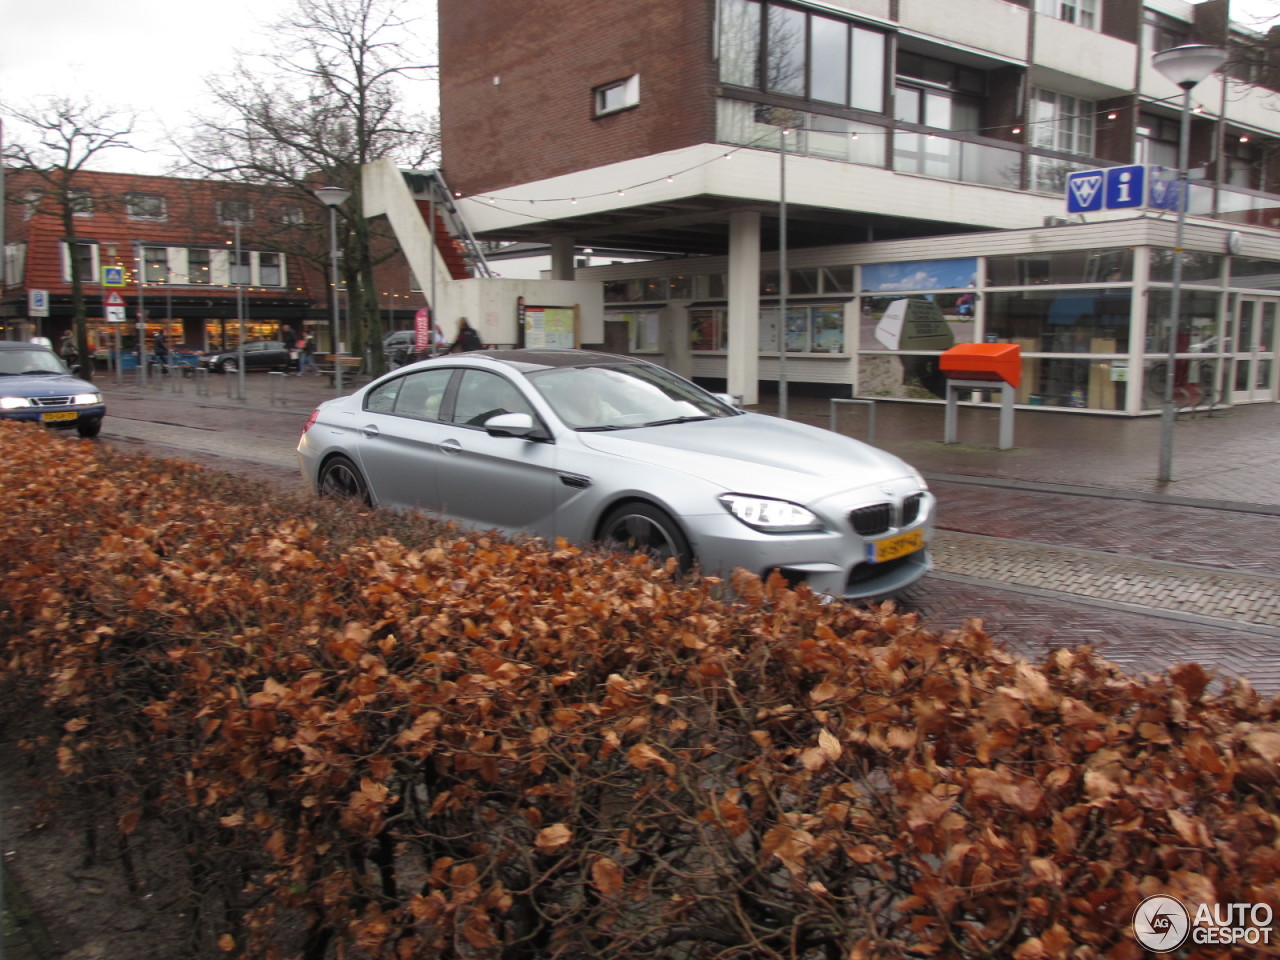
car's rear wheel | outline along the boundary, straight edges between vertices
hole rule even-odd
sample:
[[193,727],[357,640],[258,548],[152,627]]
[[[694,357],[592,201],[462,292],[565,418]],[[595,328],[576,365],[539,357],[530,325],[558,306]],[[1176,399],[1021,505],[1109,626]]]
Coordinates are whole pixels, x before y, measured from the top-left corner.
[[674,519],[662,510],[648,503],[629,503],[616,508],[608,514],[602,525],[599,540],[603,545],[615,549],[642,553],[658,561],[675,558],[681,571],[687,571],[693,562],[692,551],[687,539]]
[[357,499],[366,503],[370,502],[367,485],[353,462],[343,456],[336,456],[325,463],[321,469],[318,482],[319,493],[323,496],[347,499]]

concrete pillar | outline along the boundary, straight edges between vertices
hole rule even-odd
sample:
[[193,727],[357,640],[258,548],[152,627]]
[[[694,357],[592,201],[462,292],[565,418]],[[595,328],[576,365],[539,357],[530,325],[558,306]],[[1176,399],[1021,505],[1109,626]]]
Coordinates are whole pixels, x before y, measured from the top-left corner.
[[550,242],[551,264],[551,280],[575,280],[575,240],[571,237],[557,235],[552,237]]
[[735,212],[730,216],[729,233],[727,368],[727,393],[741,396],[744,405],[758,404],[758,386],[760,307],[759,303],[761,218],[759,212]]

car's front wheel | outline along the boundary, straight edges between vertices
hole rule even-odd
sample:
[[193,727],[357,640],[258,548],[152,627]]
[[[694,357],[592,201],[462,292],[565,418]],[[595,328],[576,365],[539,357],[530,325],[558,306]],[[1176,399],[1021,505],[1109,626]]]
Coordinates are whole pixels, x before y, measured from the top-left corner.
[[674,519],[662,510],[648,503],[629,503],[613,509],[602,523],[599,541],[606,546],[615,549],[642,553],[660,562],[675,557],[681,572],[687,571],[693,562],[692,551],[687,539]]
[[80,437],[85,438],[93,438],[98,436],[101,430],[102,424],[102,419],[91,421],[81,421],[77,426],[77,431]]
[[355,464],[345,457],[336,456],[325,463],[321,469],[318,481],[319,492],[323,496],[348,499],[358,499],[368,504],[370,500],[367,486]]
[[232,359],[227,359],[222,362],[220,366],[221,372],[225,374],[234,374],[238,372],[239,368],[236,360]]

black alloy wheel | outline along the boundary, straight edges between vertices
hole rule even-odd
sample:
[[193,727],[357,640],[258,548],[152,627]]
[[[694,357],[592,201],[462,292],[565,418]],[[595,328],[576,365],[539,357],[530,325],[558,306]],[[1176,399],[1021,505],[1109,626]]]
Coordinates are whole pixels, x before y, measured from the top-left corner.
[[342,456],[336,456],[325,463],[320,471],[318,484],[320,496],[344,499],[357,499],[367,504],[371,503],[368,488],[358,469],[352,461]]
[[660,563],[675,557],[680,572],[686,572],[693,563],[692,551],[687,539],[674,519],[657,507],[646,503],[629,503],[614,509],[606,518],[601,527],[600,542],[608,548],[641,553]]

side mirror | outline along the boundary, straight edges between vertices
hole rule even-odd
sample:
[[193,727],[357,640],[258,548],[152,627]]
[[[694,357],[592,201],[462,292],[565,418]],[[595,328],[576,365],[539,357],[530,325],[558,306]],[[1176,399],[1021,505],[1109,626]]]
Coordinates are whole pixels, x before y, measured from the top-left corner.
[[483,427],[490,436],[500,437],[533,438],[538,432],[538,427],[533,417],[526,413],[508,413],[495,416],[484,422]]

